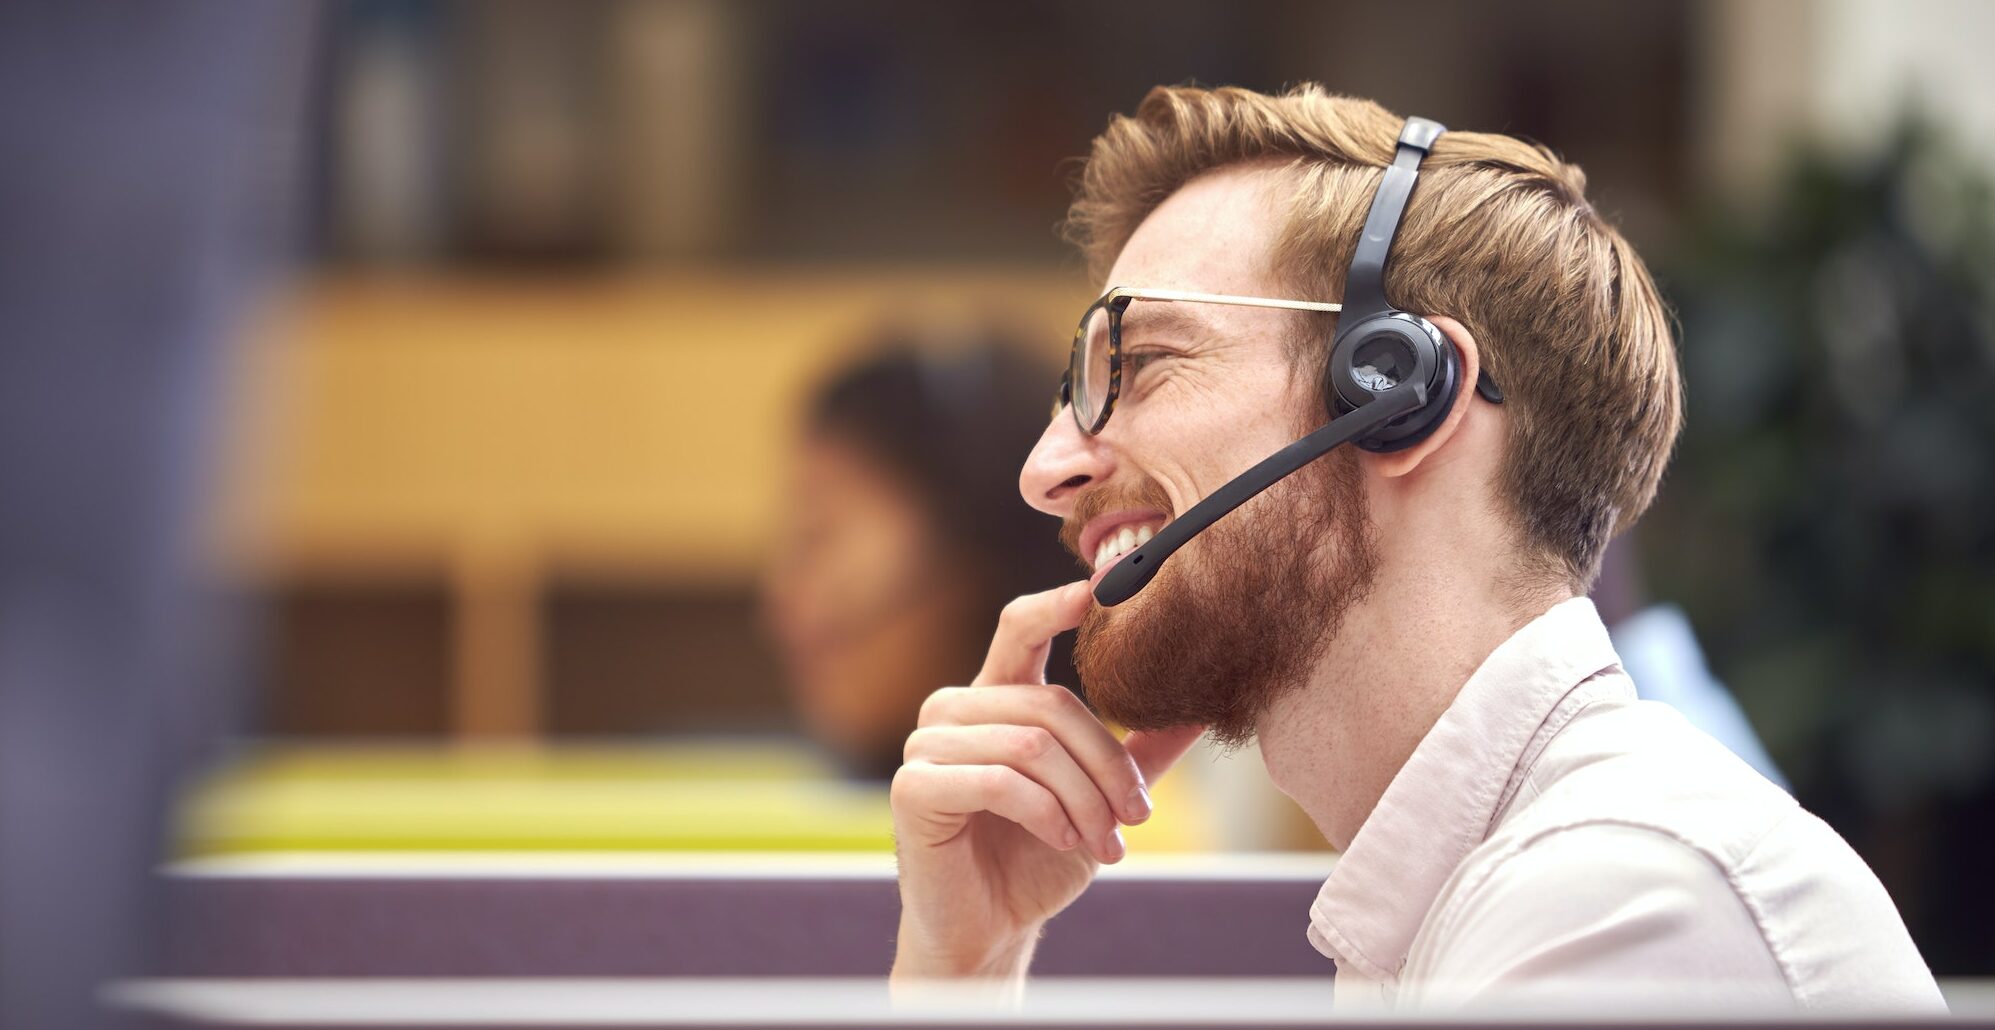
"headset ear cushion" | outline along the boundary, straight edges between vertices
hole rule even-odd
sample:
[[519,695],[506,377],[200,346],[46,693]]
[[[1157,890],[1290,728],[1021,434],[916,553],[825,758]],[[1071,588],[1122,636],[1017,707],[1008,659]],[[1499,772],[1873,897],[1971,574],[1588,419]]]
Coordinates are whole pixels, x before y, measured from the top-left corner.
[[1370,402],[1373,396],[1410,379],[1426,383],[1427,403],[1355,441],[1360,448],[1375,452],[1390,452],[1410,447],[1426,437],[1444,420],[1460,388],[1460,354],[1433,324],[1405,312],[1395,311],[1358,323],[1349,334],[1340,334],[1325,370],[1325,396],[1330,402],[1332,418]]

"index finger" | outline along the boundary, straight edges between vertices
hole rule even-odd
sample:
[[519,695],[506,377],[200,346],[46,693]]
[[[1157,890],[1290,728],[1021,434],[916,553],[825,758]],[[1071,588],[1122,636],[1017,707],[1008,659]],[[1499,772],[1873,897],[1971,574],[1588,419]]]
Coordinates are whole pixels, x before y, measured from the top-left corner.
[[978,686],[1045,682],[1045,670],[1052,638],[1060,633],[1077,627],[1091,602],[1087,581],[1082,580],[1053,589],[1016,598],[1003,608],[984,666],[971,685]]

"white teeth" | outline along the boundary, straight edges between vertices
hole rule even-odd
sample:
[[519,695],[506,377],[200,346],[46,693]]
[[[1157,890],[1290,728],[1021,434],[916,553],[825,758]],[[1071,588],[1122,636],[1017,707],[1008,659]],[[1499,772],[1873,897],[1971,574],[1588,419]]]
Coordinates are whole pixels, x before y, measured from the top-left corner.
[[1125,526],[1117,532],[1106,535],[1098,547],[1094,562],[1095,569],[1100,568],[1118,556],[1144,544],[1154,537],[1156,531],[1148,526]]

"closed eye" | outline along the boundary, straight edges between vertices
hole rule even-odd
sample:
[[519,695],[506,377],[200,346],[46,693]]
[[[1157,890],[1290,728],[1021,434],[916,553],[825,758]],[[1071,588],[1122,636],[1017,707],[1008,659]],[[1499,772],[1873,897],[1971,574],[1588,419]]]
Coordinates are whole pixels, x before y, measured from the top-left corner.
[[1182,355],[1177,352],[1154,347],[1147,347],[1137,351],[1127,352],[1123,355],[1123,392],[1133,399],[1149,392],[1149,388],[1159,381],[1155,373],[1144,375],[1146,369]]

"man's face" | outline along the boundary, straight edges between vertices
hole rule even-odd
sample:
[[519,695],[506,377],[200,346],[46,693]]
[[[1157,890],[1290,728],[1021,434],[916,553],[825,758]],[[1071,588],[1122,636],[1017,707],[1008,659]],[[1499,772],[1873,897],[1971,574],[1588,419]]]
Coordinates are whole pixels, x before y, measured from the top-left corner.
[[[1114,609],[1092,608],[1079,629],[1075,657],[1088,698],[1100,714],[1137,730],[1203,723],[1222,744],[1244,744],[1273,700],[1305,680],[1343,613],[1368,588],[1376,564],[1356,456],[1344,451],[1320,460],[1240,507],[1183,547],[1140,594]],[[1029,504],[1064,518],[1062,540],[1094,572],[1105,541],[1166,524],[1251,465],[1324,423],[1310,361],[1294,376],[1285,343],[1299,327],[1286,312],[1237,306],[1138,302],[1123,322],[1124,379],[1116,410],[1101,434],[1088,438],[1064,411],[1048,427],[1023,469],[1020,486]],[[1277,216],[1266,192],[1279,181],[1271,171],[1235,168],[1199,178],[1170,197],[1139,226],[1110,273],[1108,284],[1279,297],[1268,265]]]

